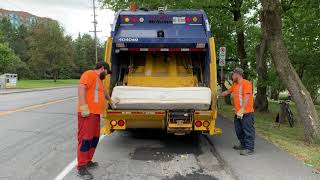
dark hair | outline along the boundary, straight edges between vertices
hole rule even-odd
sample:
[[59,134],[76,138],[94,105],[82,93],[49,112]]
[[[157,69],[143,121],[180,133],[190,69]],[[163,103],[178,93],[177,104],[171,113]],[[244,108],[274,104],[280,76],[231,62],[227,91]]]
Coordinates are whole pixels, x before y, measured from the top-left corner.
[[109,64],[103,61],[99,61],[98,63],[97,61],[95,68],[96,70],[101,68],[104,67],[104,69],[109,73],[107,74],[111,74],[111,72]]

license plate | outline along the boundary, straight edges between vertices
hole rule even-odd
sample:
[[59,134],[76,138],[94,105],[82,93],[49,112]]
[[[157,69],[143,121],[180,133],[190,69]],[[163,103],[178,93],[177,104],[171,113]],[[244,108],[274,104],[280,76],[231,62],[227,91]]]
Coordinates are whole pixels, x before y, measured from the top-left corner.
[[173,17],[173,24],[185,24],[186,22],[185,17]]
[[176,121],[178,126],[183,126],[184,122],[183,120],[178,120]]

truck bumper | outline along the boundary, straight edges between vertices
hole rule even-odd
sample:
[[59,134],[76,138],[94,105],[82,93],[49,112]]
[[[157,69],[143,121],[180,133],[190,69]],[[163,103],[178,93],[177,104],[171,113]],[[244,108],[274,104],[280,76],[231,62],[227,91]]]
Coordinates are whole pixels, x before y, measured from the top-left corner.
[[158,110],[157,111],[153,111],[121,110],[108,110],[104,116],[103,115],[105,125],[101,132],[103,134],[110,134],[115,131],[121,131],[129,129],[161,129],[169,133],[180,134],[187,134],[193,131],[197,131],[206,134],[210,135],[221,134],[222,130],[215,127],[216,116],[216,112],[212,111],[194,111],[194,118],[191,122],[185,123],[168,123],[167,118],[167,112]]

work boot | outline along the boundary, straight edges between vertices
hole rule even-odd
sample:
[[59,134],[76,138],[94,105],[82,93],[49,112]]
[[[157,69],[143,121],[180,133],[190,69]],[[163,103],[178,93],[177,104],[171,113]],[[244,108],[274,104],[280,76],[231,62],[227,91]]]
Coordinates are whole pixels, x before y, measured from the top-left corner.
[[243,150],[244,148],[240,143],[239,145],[235,145],[234,144],[233,149],[238,150]]
[[255,152],[253,150],[245,149],[244,149],[240,151],[240,155],[246,156],[251,155]]
[[93,162],[91,161],[86,164],[87,169],[93,169],[99,166],[98,162]]
[[78,176],[85,180],[89,180],[93,179],[93,175],[87,170],[86,166],[81,166],[78,171]]

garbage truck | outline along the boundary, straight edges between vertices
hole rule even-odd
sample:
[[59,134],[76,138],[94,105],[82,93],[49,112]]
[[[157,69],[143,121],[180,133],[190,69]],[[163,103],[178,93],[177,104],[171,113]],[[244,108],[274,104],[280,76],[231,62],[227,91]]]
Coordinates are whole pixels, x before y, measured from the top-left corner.
[[216,55],[214,38],[210,35],[210,26],[204,10],[167,10],[162,7],[157,10],[140,9],[136,10],[122,10],[117,13],[112,27],[111,36],[106,39],[105,61],[110,64],[112,72],[111,76],[105,79],[105,88],[110,92],[112,101],[117,103],[112,107],[107,106],[103,116],[105,124],[102,133],[109,134],[113,132],[134,129],[161,129],[169,134],[182,135],[198,132],[210,135],[219,134],[223,131],[215,126],[217,117],[217,88]]

